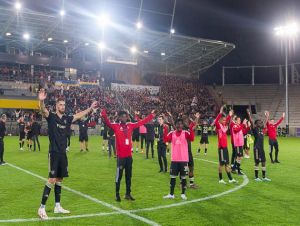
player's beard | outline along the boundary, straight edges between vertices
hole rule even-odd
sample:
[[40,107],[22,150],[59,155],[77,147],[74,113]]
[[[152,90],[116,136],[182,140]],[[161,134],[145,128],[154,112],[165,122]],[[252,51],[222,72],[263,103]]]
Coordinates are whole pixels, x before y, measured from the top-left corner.
[[64,114],[65,112],[65,110],[59,110],[57,111],[61,114]]

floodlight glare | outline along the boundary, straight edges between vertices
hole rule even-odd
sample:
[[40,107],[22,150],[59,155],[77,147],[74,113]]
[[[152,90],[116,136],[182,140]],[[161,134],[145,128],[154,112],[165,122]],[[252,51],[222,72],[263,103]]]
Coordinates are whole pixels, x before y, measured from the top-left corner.
[[16,2],[15,4],[15,8],[18,12],[22,7],[22,4],[20,2]]
[[65,10],[61,9],[63,10],[60,10],[60,15],[62,18],[65,14]]
[[50,37],[49,36],[48,41],[52,41],[53,39],[54,38]]
[[142,51],[147,54],[150,52],[147,50]]
[[28,33],[24,33],[23,36],[23,37],[25,40],[29,40],[30,39],[30,35]]
[[106,44],[105,43],[101,41],[101,42],[98,43],[98,47],[101,51],[102,50],[106,48]]
[[85,46],[89,46],[89,43],[87,42],[86,41]]
[[6,36],[11,36],[12,35],[9,31],[8,33],[7,31]]
[[98,24],[103,27],[109,24],[110,22],[110,16],[107,14],[102,14],[102,15],[98,17]]
[[132,46],[130,49],[131,53],[134,54],[137,52],[137,47],[136,46]]
[[175,29],[173,27],[170,31],[171,34],[175,34]]
[[136,24],[136,28],[139,29],[141,29],[143,26],[142,22],[140,21],[139,20]]
[[165,56],[166,55],[164,51],[163,53],[162,51],[161,56]]
[[62,42],[67,43],[68,43],[68,40],[65,40]]
[[299,32],[299,27],[297,23],[295,22],[292,22],[288,23],[284,26],[275,27],[274,30],[276,36],[287,37],[293,37],[297,36],[297,35]]

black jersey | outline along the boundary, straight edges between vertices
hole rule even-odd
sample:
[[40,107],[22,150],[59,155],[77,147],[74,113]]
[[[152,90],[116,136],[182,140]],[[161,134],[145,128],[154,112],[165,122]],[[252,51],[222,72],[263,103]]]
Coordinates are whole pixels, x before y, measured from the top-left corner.
[[0,121],[0,138],[3,138],[5,135],[6,131],[6,127],[4,122],[2,121]]
[[48,131],[50,144],[49,145],[49,152],[64,153],[66,152],[67,144],[67,130],[71,125],[73,120],[73,116],[71,116],[63,115],[60,119],[57,114],[50,112],[48,117],[46,119],[48,123]]
[[40,129],[41,127],[39,123],[35,121],[32,123],[32,124],[31,128],[34,136],[35,135],[39,135],[40,133]]
[[208,137],[208,132],[209,128],[208,125],[201,125],[200,128],[201,132],[201,136],[204,137]]
[[79,123],[79,133],[82,134],[87,134],[88,128],[88,120],[79,120],[78,125]]
[[262,149],[263,151],[264,145],[264,133],[262,128],[255,127],[253,130],[254,140],[254,149]]
[[19,122],[19,132],[21,133],[25,133],[25,124],[26,126],[25,122]]

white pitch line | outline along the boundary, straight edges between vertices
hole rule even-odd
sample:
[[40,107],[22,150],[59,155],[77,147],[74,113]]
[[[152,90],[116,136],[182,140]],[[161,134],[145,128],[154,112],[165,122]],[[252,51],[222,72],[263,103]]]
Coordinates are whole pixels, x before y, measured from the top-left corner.
[[[146,218],[134,214],[127,210],[124,210],[115,206],[105,202],[97,199],[89,195],[85,194],[81,192],[70,188],[66,186],[63,186],[64,189],[69,191],[80,196],[85,198],[89,200],[107,207],[116,211],[120,213],[121,214],[123,214],[135,219],[143,222],[150,225],[154,226],[158,226],[159,224]],[[47,179],[42,177],[41,176],[29,171],[12,164],[8,163],[6,164],[30,175],[40,179],[44,181],[47,181]]]
[[129,211],[133,213],[147,211],[152,211],[160,209],[169,208],[185,205],[193,203],[199,202],[216,198],[229,194],[238,190],[242,188],[248,184],[249,182],[249,180],[247,176],[245,174],[243,177],[243,183],[231,189],[221,193],[205,197],[188,201],[166,205],[163,205],[155,207],[146,208],[134,210]]
[[[245,186],[249,183],[249,179],[245,174],[243,177],[243,183],[240,185],[234,188],[221,193],[201,198],[168,205],[163,205],[154,207],[132,210],[127,210],[127,211],[120,209],[121,211],[106,213],[86,214],[70,216],[62,217],[50,217],[49,220],[60,220],[69,219],[84,218],[102,216],[121,214],[133,213],[145,211],[153,211],[166,208],[170,208],[189,204],[208,200],[220,197],[229,194],[238,190]],[[12,222],[10,223],[23,222],[29,222],[40,221],[40,219],[38,218],[33,218],[29,219],[18,219],[0,220],[0,223],[7,223]],[[88,197],[89,200],[99,203],[98,201],[100,201],[103,206],[103,202],[92,197],[64,186],[64,189],[69,190],[69,191],[77,194],[86,198]],[[16,166],[11,164],[7,164],[10,165],[10,166],[27,173],[42,180],[46,181],[48,180],[44,178],[29,171]],[[216,162],[199,158],[195,158],[195,159],[215,164],[219,164]],[[123,211],[127,212],[128,213],[123,213]],[[111,204],[105,203],[109,205]]]
[[[248,184],[249,182],[248,176],[244,175],[242,184],[239,185],[231,189],[221,193],[205,197],[197,199],[195,199],[178,203],[171,204],[167,205],[163,205],[155,207],[146,208],[134,210],[130,211],[133,213],[145,211],[152,211],[160,209],[169,208],[185,205],[197,202],[199,202],[216,198],[229,194],[238,190],[242,188]],[[204,159],[198,158],[193,158],[202,161],[211,163],[216,164],[218,164],[218,162],[216,162]]]
[[[75,215],[71,216],[57,217],[49,217],[47,221],[52,220],[63,220],[70,219],[87,218],[94,217],[105,216],[121,214],[120,212],[104,212],[102,213],[89,214]],[[0,220],[0,223],[14,223],[31,222],[39,222],[42,220],[39,218],[28,218],[26,219],[14,219]]]
[[194,159],[202,161],[211,163],[215,164],[219,164],[220,163],[216,162],[204,159],[200,158],[194,158]]

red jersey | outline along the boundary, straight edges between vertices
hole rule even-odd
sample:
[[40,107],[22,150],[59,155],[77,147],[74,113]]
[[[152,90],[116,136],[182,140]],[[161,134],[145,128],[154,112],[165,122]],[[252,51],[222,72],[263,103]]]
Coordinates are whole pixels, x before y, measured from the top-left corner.
[[102,115],[104,121],[108,127],[109,127],[113,130],[115,134],[116,144],[117,156],[120,158],[132,157],[132,134],[133,130],[150,121],[154,118],[155,114],[151,114],[142,120],[139,121],[135,123],[130,122],[128,123],[111,123],[108,118],[107,115],[106,110],[101,111],[101,117]]
[[218,147],[221,148],[227,148],[227,138],[228,124],[230,120],[231,117],[228,115],[226,119],[225,125],[221,124],[219,121],[223,114],[219,113],[215,121],[216,128],[216,132],[218,136]]
[[273,125],[268,122],[267,123],[266,125],[268,133],[269,139],[274,140],[278,139],[277,138],[277,127],[280,125],[284,118],[282,116],[279,121],[277,123],[273,124]]

